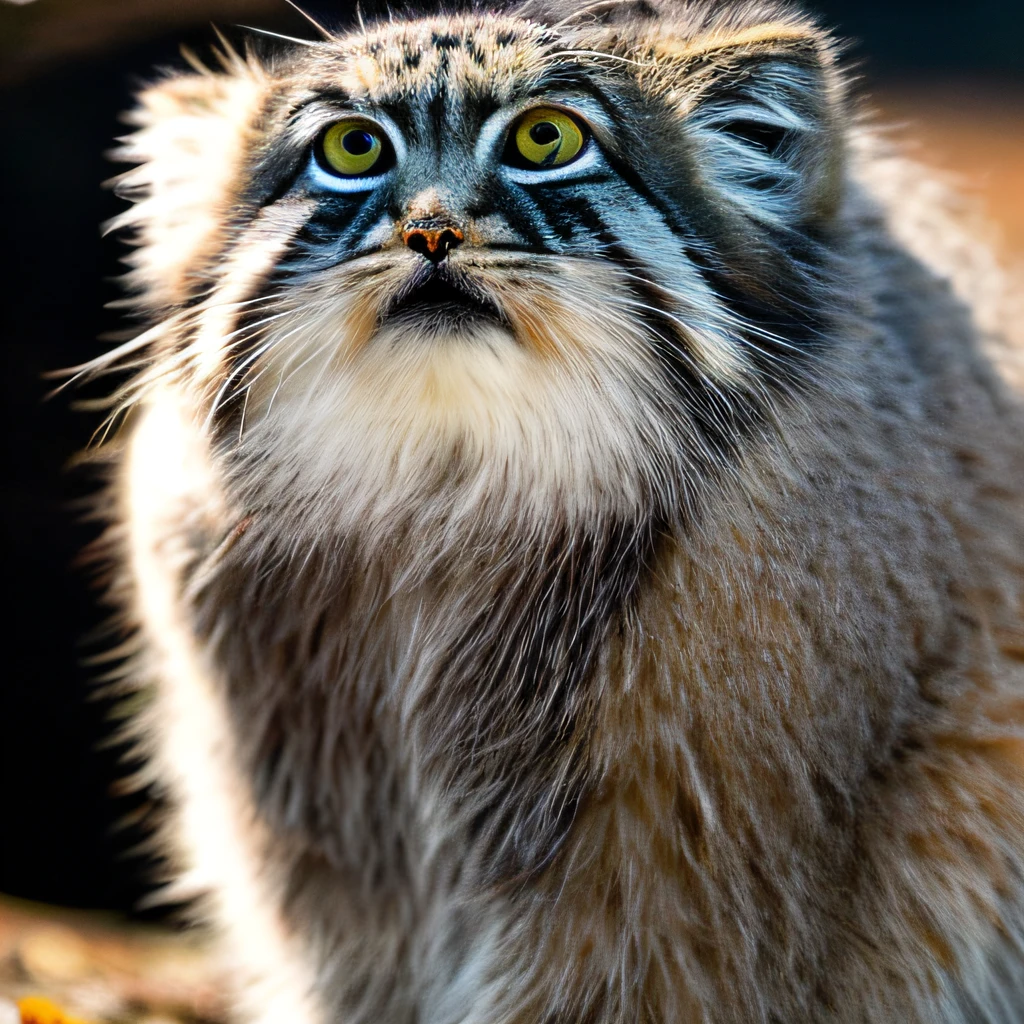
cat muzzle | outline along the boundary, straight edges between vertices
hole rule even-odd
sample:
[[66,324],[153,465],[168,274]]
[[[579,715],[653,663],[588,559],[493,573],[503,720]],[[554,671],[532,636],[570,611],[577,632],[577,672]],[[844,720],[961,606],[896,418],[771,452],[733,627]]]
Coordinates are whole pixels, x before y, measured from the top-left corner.
[[[458,270],[440,256],[418,269],[387,306],[381,318],[381,324],[396,318],[422,321],[425,326],[454,329],[482,321],[506,324],[506,318],[494,300],[463,271]],[[439,237],[438,248],[445,243]]]

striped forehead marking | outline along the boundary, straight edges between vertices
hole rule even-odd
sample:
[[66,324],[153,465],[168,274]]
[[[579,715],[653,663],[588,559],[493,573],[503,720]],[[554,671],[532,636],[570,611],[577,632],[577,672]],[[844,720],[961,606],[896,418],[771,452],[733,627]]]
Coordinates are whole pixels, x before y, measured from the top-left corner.
[[455,21],[433,19],[413,23],[399,30],[391,29],[361,37],[350,37],[341,44],[350,56],[350,64],[342,84],[354,97],[379,102],[393,101],[409,93],[432,93],[439,88],[457,89],[468,94],[485,90],[501,98],[508,96],[524,77],[536,76],[543,70],[545,46],[555,40],[549,31],[527,22],[501,19]]

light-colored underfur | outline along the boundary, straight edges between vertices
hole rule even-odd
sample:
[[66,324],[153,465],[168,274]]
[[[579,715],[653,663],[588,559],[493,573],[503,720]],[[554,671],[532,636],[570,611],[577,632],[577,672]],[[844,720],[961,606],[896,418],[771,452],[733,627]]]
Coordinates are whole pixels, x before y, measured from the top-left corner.
[[[121,439],[115,516],[142,650],[131,671],[150,698],[135,722],[172,809],[167,835],[181,894],[199,895],[236,969],[239,1019],[254,1024],[659,1024],[1016,1022],[1024,1017],[1024,461],[1019,361],[992,257],[962,228],[936,181],[851,124],[827,36],[774,4],[742,3],[621,20],[527,5],[523,18],[488,15],[371,28],[369,35],[316,44],[313,70],[264,59],[158,83],[144,96],[129,181],[145,198],[121,220],[141,234],[131,282],[163,325],[123,354],[147,353]],[[572,253],[496,255],[487,243],[515,236],[510,217],[480,218],[452,260],[495,298],[507,320],[446,335],[377,319],[416,261],[384,217],[346,261],[260,291],[312,212],[309,197],[243,214],[261,117],[291,93],[309,101],[325,74],[368,96],[426,88],[441,71],[425,57],[399,88],[403,52],[468,32],[500,56],[488,81],[506,99],[556,51],[635,81],[685,126],[695,182],[716,197],[718,247],[743,283],[777,252],[777,232],[804,231],[835,260],[806,293],[829,302],[830,335],[795,371],[752,350],[784,339],[727,307],[651,205],[608,199],[602,212],[625,262]],[[658,362],[631,275],[653,288],[708,404],[686,405]],[[754,121],[795,135],[780,156],[729,132],[730,123]],[[758,60],[728,93],[714,93],[716,75]],[[487,76],[468,58],[447,75]],[[761,409],[750,425],[728,419],[746,406]]]

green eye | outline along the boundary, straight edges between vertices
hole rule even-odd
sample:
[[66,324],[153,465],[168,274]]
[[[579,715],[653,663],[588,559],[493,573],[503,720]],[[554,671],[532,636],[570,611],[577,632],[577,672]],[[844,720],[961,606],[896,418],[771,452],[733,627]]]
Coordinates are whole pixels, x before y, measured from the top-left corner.
[[321,145],[324,160],[328,168],[335,173],[344,176],[358,176],[367,174],[380,163],[385,147],[385,141],[380,130],[366,121],[350,119],[336,123],[328,128],[323,136]]
[[568,163],[579,155],[586,141],[583,129],[572,116],[558,109],[541,107],[529,111],[520,118],[513,135],[516,153],[524,166],[539,168],[557,167]]

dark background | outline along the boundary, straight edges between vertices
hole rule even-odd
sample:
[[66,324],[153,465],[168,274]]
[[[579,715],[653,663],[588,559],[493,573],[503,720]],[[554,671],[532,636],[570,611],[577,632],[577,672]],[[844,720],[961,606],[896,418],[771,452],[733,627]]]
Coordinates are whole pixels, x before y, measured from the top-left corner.
[[[62,904],[132,910],[146,890],[147,859],[130,852],[144,834],[145,795],[117,792],[120,749],[99,742],[110,735],[108,702],[96,698],[90,683],[99,670],[83,663],[112,642],[98,635],[103,619],[87,569],[74,564],[98,528],[82,519],[83,500],[94,487],[85,472],[67,468],[97,423],[97,415],[73,411],[68,394],[45,402],[44,371],[80,363],[102,351],[101,336],[124,326],[104,305],[116,297],[120,242],[101,236],[98,227],[122,205],[99,184],[113,172],[103,154],[121,129],[117,117],[154,64],[176,64],[182,39],[200,51],[211,40],[210,16],[224,26],[239,20],[302,35],[305,26],[281,1],[220,3],[185,0],[167,5],[150,0],[144,16],[121,15],[135,5],[98,1],[94,18],[87,0],[42,0],[17,8],[0,1],[0,260],[0,344],[3,350],[3,525],[5,598],[0,679],[0,892]],[[1024,4],[1017,0],[946,3],[924,0],[823,0],[810,6],[854,42],[852,50],[869,82],[898,89],[901,83],[949,96],[950,83],[964,82],[990,96],[1024,91]],[[350,4],[321,2],[305,6],[332,27],[349,19]]]

